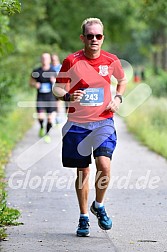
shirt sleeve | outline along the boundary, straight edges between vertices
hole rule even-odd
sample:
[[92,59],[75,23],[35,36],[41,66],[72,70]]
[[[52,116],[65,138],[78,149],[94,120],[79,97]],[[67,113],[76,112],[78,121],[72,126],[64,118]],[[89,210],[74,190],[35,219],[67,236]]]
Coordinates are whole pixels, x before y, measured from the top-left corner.
[[33,71],[31,73],[31,77],[37,81],[38,81],[40,74],[39,73],[39,69],[33,69]]
[[57,79],[56,77],[56,82],[59,83],[64,83],[62,84],[69,83],[70,83],[71,80],[69,76],[68,75],[68,70],[69,70],[71,66],[70,62],[71,61],[67,58],[63,61],[62,66],[59,73],[58,74]]
[[118,58],[114,61],[113,65],[114,69],[113,70],[113,76],[118,80],[120,80],[124,78],[125,76],[124,70],[119,59]]

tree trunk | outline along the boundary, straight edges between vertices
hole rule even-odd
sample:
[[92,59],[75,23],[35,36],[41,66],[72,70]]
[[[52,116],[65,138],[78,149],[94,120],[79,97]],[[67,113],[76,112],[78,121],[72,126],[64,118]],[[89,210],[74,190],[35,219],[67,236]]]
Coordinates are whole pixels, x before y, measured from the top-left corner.
[[161,63],[162,69],[165,71],[167,71],[167,36],[165,32],[165,29],[164,32],[162,34],[162,47],[161,60],[162,58]]

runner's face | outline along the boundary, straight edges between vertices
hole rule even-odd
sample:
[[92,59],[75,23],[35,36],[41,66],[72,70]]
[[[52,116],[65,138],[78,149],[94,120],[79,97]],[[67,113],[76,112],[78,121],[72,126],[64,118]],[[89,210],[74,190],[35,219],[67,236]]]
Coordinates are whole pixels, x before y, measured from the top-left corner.
[[[87,25],[85,28],[85,33],[83,37],[82,35],[82,40],[85,45],[85,50],[88,50],[90,52],[96,52],[100,51],[104,39],[103,30],[100,24],[94,24],[90,25]],[[100,37],[96,36],[98,37],[94,36],[91,40],[88,35],[88,38],[87,35],[89,34],[95,35],[99,34],[97,35],[102,35],[102,38],[101,39],[97,39]]]
[[52,58],[52,64],[55,65],[59,64],[59,60],[57,55],[52,55],[51,60]]
[[41,61],[42,65],[46,65],[44,66],[49,65],[50,65],[51,61],[51,57],[50,54],[46,53],[44,53],[43,55],[42,53]]

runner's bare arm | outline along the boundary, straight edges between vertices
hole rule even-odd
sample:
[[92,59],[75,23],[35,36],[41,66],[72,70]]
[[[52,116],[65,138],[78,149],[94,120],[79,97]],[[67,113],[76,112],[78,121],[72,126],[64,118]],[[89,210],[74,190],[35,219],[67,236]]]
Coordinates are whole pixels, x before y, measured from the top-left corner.
[[29,83],[31,87],[36,87],[34,88],[39,89],[41,84],[35,80],[35,79],[31,77]]
[[52,90],[54,95],[60,99],[60,100],[69,101],[80,101],[85,93],[85,91],[81,90],[77,90],[72,94],[70,94],[65,90],[66,84],[55,83],[53,86]]
[[124,79],[118,80],[118,82],[116,90],[116,95],[121,95],[121,96],[124,94],[126,87],[127,82],[126,78],[122,78]]
[[110,111],[114,112],[118,111],[120,104],[121,102],[122,104],[122,95],[124,94],[126,87],[127,82],[126,78],[122,78],[124,79],[118,80],[118,83],[116,89],[116,94],[114,98],[108,105],[106,108],[106,110],[112,110]]
[[65,100],[63,98],[64,96],[67,92],[65,89],[66,84],[62,83],[54,83],[52,89],[53,94],[61,100]]

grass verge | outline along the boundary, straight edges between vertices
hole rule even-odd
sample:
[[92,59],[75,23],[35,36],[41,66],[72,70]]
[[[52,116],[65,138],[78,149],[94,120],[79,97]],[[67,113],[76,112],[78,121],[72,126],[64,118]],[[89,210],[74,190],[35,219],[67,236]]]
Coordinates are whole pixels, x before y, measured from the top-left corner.
[[156,98],[152,96],[142,105],[134,112],[127,117],[125,117],[125,121],[130,132],[134,133],[138,140],[148,147],[150,149],[154,151],[167,159],[167,150],[166,146],[167,140],[167,130],[166,132],[167,126],[167,100],[164,98]]
[[5,227],[9,225],[18,225],[22,223],[15,221],[19,218],[20,214],[19,210],[7,207],[7,197],[5,177],[5,165],[8,161],[10,157],[11,152],[17,142],[21,140],[25,133],[31,126],[33,122],[32,116],[33,110],[31,109],[20,108],[16,108],[16,109],[4,116],[0,119],[0,129],[1,127],[0,136],[0,240],[4,239],[6,236],[5,231]]

